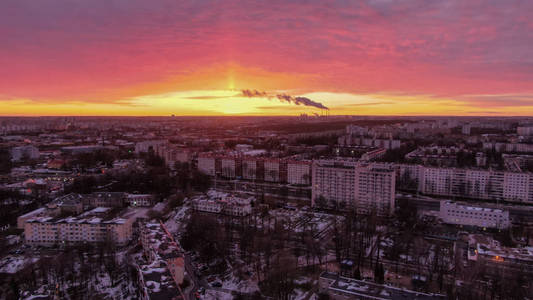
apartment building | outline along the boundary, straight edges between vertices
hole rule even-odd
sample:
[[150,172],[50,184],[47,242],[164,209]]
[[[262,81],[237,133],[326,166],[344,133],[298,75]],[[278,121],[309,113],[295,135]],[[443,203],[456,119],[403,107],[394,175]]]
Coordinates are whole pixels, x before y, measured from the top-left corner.
[[193,201],[193,208],[198,211],[236,216],[245,216],[251,214],[252,208],[253,197],[245,198],[238,197],[232,196],[225,196],[221,198],[208,197],[210,198],[198,198]]
[[229,157],[225,158],[221,158],[220,160],[221,166],[221,176],[225,178],[232,179],[236,178],[236,162],[235,158]]
[[30,218],[24,221],[24,235],[26,243],[33,245],[38,245],[49,246],[58,244],[97,243],[112,241],[120,245],[126,244],[131,239],[132,233],[132,225],[135,220],[135,212],[129,211],[125,211],[120,214],[111,214],[111,208],[98,207],[77,216],[62,217],[61,215],[47,215]]
[[199,171],[206,174],[211,176],[215,176],[216,172],[215,163],[215,157],[210,155],[202,154],[204,155],[199,155],[198,159],[197,160],[197,167]]
[[40,157],[40,153],[38,148],[34,146],[30,145],[26,146],[13,147],[10,152],[11,156],[11,160],[16,162],[19,161],[26,159],[37,159]]
[[401,144],[400,140],[391,139],[387,139],[373,138],[360,136],[350,135],[345,135],[347,136],[342,136],[338,138],[338,144],[342,146],[352,146],[354,145],[381,148],[388,149],[395,149],[400,148]]
[[302,185],[309,185],[311,182],[311,169],[312,163],[308,161],[288,161],[287,164],[287,183],[291,184]]
[[56,216],[62,213],[67,213],[80,214],[83,210],[83,206],[82,202],[83,196],[79,194],[72,193],[67,195],[62,196],[55,199],[52,202],[48,203],[43,207],[34,210],[18,217],[17,220],[17,229],[24,229],[25,223],[29,220],[34,218],[43,217],[50,217]]
[[136,207],[150,207],[154,205],[155,203],[155,199],[153,195],[149,194],[128,194],[126,198],[126,200],[129,205],[129,206]]
[[429,147],[420,147],[409,153],[405,155],[405,159],[415,160],[419,161],[424,164],[429,164],[441,166],[445,166],[449,167],[457,165],[457,155],[462,152],[465,153],[470,153],[471,151],[467,150],[457,147],[449,147],[431,146]]
[[158,148],[158,155],[165,160],[167,166],[172,167],[178,162],[181,163],[190,163],[193,157],[193,152],[188,149],[184,148],[179,148],[172,146],[163,146]]
[[364,127],[355,125],[347,125],[346,128],[346,134],[349,135],[365,135],[369,134],[369,130],[368,127]]
[[[17,228],[20,229],[24,229],[25,224],[27,220],[32,219],[38,217],[46,216],[51,214],[50,209],[46,206],[45,206],[32,211],[22,215],[17,218]],[[57,212],[58,214],[59,212],[59,208]]]
[[518,173],[486,170],[424,167],[420,169],[418,190],[423,193],[433,195],[463,197],[492,200],[501,200],[517,202],[533,202],[533,176],[529,173]]
[[244,158],[243,157],[241,166],[242,170],[242,177],[243,179],[252,180],[256,180],[257,178],[258,167],[258,163],[256,159],[252,158]]
[[505,210],[458,204],[458,203],[450,201],[440,201],[440,209],[439,216],[444,223],[457,225],[472,226],[483,228],[487,228],[504,229],[510,227],[509,211]]
[[319,292],[327,294],[329,299],[336,300],[358,299],[367,300],[393,300],[397,299],[414,300],[443,300],[448,298],[445,295],[424,293],[391,286],[389,285],[379,284],[368,281],[359,280],[342,276],[336,273],[324,272],[320,276],[318,282]]
[[280,165],[280,161],[277,159],[268,159],[264,160],[264,181],[273,182],[280,182],[280,170],[281,172]]
[[517,134],[523,136],[529,136],[533,135],[533,126],[520,126],[518,127],[517,128]]
[[356,168],[354,189],[355,199],[355,206],[360,213],[371,213],[374,211],[379,215],[389,215],[394,212],[395,194],[395,171],[389,168],[379,168],[368,165],[366,166],[360,166]]
[[472,125],[470,124],[464,124],[461,128],[461,133],[464,135],[470,135],[471,133]]
[[338,160],[318,160],[313,162],[312,175],[312,202],[314,206],[318,199],[322,198],[329,202],[337,203],[337,205],[348,205],[353,204],[355,198],[356,162],[354,161]]
[[251,214],[252,210],[251,201],[252,203],[252,198],[243,198],[230,196],[220,201],[224,203],[223,208],[223,213],[234,216],[245,216]]
[[528,153],[533,153],[533,144],[517,143],[511,143],[491,142],[484,142],[483,145],[483,149],[488,150],[493,150],[499,152],[507,152]]
[[[311,173],[311,163],[304,161],[290,161],[274,158],[258,158],[246,156],[218,156],[215,154],[200,154],[197,160],[197,164],[198,170],[208,175],[213,176],[217,175],[228,179],[232,179],[236,178],[248,180],[256,180],[277,183],[310,184],[310,179],[304,174]],[[289,182],[289,162],[291,165],[291,182]]]
[[340,207],[347,206],[355,208],[361,213],[370,213],[375,212],[379,215],[388,215],[394,212],[395,182],[395,172],[392,168],[380,167],[373,165],[360,164],[354,161],[330,160],[320,160],[313,163],[312,188],[312,201],[314,206],[320,197],[330,203],[334,203]]
[[149,152],[153,150],[156,154],[158,148],[163,146],[167,144],[169,142],[165,140],[150,140],[146,141],[138,142],[135,146],[135,152],[136,154]]

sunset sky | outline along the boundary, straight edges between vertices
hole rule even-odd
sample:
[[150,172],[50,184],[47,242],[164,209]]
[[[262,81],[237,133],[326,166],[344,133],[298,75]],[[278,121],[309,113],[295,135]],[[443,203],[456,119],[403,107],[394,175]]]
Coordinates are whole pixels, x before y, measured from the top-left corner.
[[[119,0],[1,0],[0,5],[0,115],[291,115],[321,113],[318,108],[279,101],[274,95],[287,95],[306,98],[329,107],[331,114],[388,115],[533,115],[533,1],[495,0],[378,0],[356,1],[300,0],[239,1]],[[266,93],[270,97],[245,97],[241,90],[255,90]]]

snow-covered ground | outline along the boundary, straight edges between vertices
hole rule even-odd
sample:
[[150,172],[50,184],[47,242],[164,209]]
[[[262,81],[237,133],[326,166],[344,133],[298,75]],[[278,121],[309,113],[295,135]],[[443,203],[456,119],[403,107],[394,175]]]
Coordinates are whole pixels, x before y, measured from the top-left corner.
[[201,299],[208,299],[225,300],[229,300],[233,299],[233,295],[230,294],[222,291],[214,290],[207,290],[205,293],[205,295],[202,295]]
[[17,255],[9,255],[0,261],[0,273],[8,273],[12,274],[16,273],[31,263],[35,263],[40,259],[38,258],[28,258],[23,256]]
[[166,227],[170,232],[175,233],[179,232],[182,228],[183,222],[188,215],[189,207],[184,205],[178,209],[176,213],[165,222]]
[[257,282],[250,280],[241,280],[234,276],[232,276],[226,280],[222,282],[222,288],[226,290],[229,290],[244,293],[252,293],[258,291],[259,289]]

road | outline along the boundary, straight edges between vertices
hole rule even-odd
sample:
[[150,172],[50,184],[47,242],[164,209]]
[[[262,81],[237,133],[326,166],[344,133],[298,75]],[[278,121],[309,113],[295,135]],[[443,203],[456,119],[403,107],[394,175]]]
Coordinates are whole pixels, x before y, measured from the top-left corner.
[[186,271],[191,281],[192,288],[187,296],[188,296],[188,299],[193,300],[191,299],[196,299],[195,295],[197,290],[201,287],[205,288],[206,289],[210,288],[210,287],[206,281],[200,277],[196,276],[198,271],[194,266],[191,259],[189,255],[184,254],[185,266]]

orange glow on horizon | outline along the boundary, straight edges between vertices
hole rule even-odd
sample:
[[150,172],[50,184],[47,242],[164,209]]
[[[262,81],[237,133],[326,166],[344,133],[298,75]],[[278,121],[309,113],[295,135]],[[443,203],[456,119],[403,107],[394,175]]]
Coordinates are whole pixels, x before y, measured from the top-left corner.
[[[72,96],[65,95],[52,99],[9,99],[0,101],[0,116],[167,116],[173,114],[179,116],[235,116],[258,116],[265,115],[294,116],[304,113],[310,114],[322,112],[316,108],[279,102],[275,99],[243,97],[240,93],[244,89],[250,89],[272,93],[284,93],[296,96],[303,96],[321,103],[330,108],[330,115],[456,115],[460,116],[477,115],[533,115],[533,104],[524,106],[518,111],[512,106],[482,108],[460,97],[452,97],[428,95],[383,93],[366,94],[337,91],[313,91],[312,87],[327,90],[327,86],[320,80],[320,76],[314,74],[269,72],[258,68],[246,68],[234,63],[228,63],[169,77],[165,80],[123,87],[112,90]],[[490,96],[494,95],[477,95],[477,97]]]

